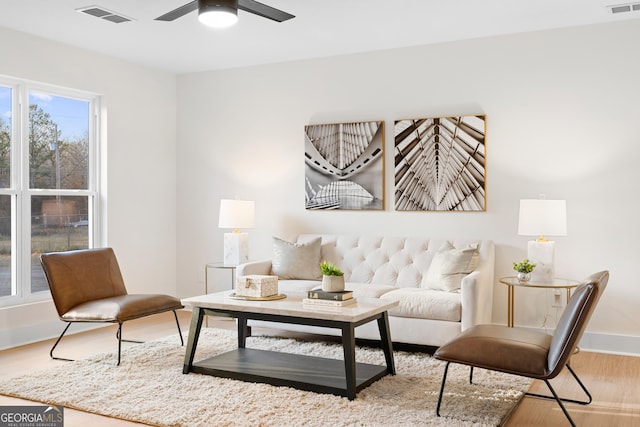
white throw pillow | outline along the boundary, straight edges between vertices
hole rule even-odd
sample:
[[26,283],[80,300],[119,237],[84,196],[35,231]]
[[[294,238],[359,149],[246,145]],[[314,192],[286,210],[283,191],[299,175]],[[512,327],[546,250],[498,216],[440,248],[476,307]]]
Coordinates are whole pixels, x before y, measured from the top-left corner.
[[427,275],[422,287],[437,290],[454,291],[460,288],[462,278],[473,271],[478,264],[479,258],[478,244],[476,243],[460,248],[455,248],[449,241],[442,245],[434,256],[428,270]]
[[317,238],[305,243],[291,243],[273,236],[273,248],[272,273],[276,275],[281,279],[291,279],[320,280],[322,277],[320,266],[321,248],[321,237]]

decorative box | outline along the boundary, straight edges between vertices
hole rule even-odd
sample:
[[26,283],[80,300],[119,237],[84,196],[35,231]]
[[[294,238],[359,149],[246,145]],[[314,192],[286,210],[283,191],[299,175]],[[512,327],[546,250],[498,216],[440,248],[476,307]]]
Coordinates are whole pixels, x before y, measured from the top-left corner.
[[237,280],[235,292],[237,296],[258,297],[264,297],[278,294],[278,276],[262,275],[248,275],[238,277]]

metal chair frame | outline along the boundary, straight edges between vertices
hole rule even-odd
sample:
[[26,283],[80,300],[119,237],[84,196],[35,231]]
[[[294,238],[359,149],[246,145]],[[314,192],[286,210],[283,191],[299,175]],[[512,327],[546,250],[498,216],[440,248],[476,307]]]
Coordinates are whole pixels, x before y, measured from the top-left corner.
[[[54,344],[50,350],[49,354],[51,358],[55,360],[68,361],[74,361],[74,359],[65,358],[59,357],[54,356],[54,351],[72,323],[87,323],[89,322],[69,321],[64,321],[68,323],[67,324],[63,331],[57,339]],[[118,322],[118,329],[116,333],[116,337],[118,340],[118,351],[117,362],[116,366],[119,366],[121,361],[121,354],[122,342],[143,343],[143,341],[127,340],[122,338],[122,326],[124,322]],[[176,311],[177,310],[172,310],[176,323],[182,347],[184,345],[184,341]],[[103,322],[106,323],[117,323],[115,322]]]
[[[559,405],[571,425],[575,427],[576,425],[562,402],[569,402],[583,405],[587,405],[592,402],[592,398],[591,394],[572,368],[568,362],[566,365],[565,365],[588,398],[586,401],[563,398],[559,397],[557,393],[551,385],[548,379],[543,380],[551,392],[552,396],[538,394],[534,393],[526,392],[525,395],[540,398],[555,400]],[[437,416],[441,416],[440,411],[448,370],[449,366],[451,362],[446,362],[438,399],[436,411]],[[470,367],[469,383],[473,385],[473,374],[474,366]]]

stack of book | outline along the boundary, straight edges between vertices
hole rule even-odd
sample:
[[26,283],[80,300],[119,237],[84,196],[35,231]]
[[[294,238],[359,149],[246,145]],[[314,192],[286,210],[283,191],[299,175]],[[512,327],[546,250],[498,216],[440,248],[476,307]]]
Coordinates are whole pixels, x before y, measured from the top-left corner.
[[331,307],[341,307],[353,304],[357,301],[353,296],[353,291],[347,290],[336,292],[323,291],[320,289],[315,289],[308,291],[307,298],[303,298],[303,304],[309,305]]

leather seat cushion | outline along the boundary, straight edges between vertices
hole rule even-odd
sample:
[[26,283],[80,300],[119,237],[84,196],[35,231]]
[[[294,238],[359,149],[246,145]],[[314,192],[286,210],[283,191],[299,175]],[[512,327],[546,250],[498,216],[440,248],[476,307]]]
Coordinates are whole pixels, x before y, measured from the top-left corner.
[[121,322],[149,315],[182,308],[184,307],[177,298],[168,295],[156,294],[127,294],[86,302],[76,306],[59,317],[63,320],[69,321]]
[[420,318],[460,322],[462,310],[461,305],[461,296],[459,293],[434,290],[423,288],[402,288],[395,289],[380,296],[380,300],[399,301],[399,305],[393,308],[388,311],[390,315],[401,317]]
[[434,354],[437,359],[519,375],[523,375],[535,378],[544,378],[549,372],[547,358],[551,344],[552,336],[544,333],[521,328],[511,328],[501,325],[478,325],[463,331],[460,335],[438,349]]

